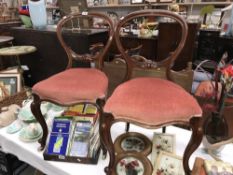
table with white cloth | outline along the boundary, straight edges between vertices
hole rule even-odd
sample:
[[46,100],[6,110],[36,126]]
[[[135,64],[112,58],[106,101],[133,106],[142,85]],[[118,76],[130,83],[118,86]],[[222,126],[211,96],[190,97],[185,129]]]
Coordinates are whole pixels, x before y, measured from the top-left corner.
[[[32,143],[26,143],[21,141],[18,137],[18,133],[14,134],[8,134],[5,127],[0,130],[0,145],[5,153],[10,153],[16,156],[21,160],[29,164],[44,173],[48,175],[94,175],[92,174],[99,175],[104,175],[104,167],[106,167],[109,161],[109,156],[103,161],[101,152],[99,159],[98,164],[94,165],[74,163],[63,162],[49,161],[45,161],[43,158],[43,152],[38,152],[39,143],[36,142]],[[185,148],[191,136],[191,132],[185,129],[180,128],[173,126],[168,126],[166,133],[176,134],[176,155],[182,156]],[[221,158],[225,161],[233,164],[233,143],[227,144],[221,152]],[[213,159],[207,154],[206,154],[202,146],[202,144],[194,153],[191,157],[189,163],[192,168],[196,157],[200,157],[206,159]],[[153,131],[161,132],[161,129],[153,130],[147,129],[143,129],[131,124],[130,131],[138,132],[142,133],[152,140],[153,135]],[[113,125],[111,129],[113,140],[120,134],[124,133],[125,124],[120,122]],[[150,160],[151,154],[148,157]]]

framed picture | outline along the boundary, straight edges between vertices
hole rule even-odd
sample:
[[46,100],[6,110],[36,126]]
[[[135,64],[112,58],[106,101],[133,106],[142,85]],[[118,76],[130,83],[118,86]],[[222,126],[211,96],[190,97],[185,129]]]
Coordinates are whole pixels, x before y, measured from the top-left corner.
[[144,0],[130,0],[130,3],[133,4],[140,4],[144,3]]
[[222,175],[229,175],[233,174],[233,166],[229,163],[221,161],[211,160],[204,160],[204,167],[208,175],[213,175],[217,174]]
[[139,152],[144,155],[146,156],[151,153],[151,149],[152,145],[151,141],[144,135],[136,132],[128,132],[126,133],[125,133],[116,138],[115,142],[114,143],[115,150],[117,153],[128,152]]
[[164,151],[172,153],[176,154],[175,153],[175,135],[171,134],[159,133],[154,133],[152,144],[152,149],[151,160],[154,167],[155,165],[155,163],[159,153],[161,152],[159,151]]
[[152,173],[152,168],[153,170],[151,163],[147,157],[139,153],[122,153],[116,156],[116,163],[113,172],[114,175],[151,175]]
[[155,167],[152,175],[159,175],[157,174],[164,175],[170,174],[179,175],[185,175],[183,168],[182,159],[183,158],[172,153],[169,153],[164,151],[160,151],[160,152],[156,161]]
[[0,100],[4,99],[5,97],[13,95],[20,91],[21,91],[21,74],[19,73],[1,73],[0,76]]

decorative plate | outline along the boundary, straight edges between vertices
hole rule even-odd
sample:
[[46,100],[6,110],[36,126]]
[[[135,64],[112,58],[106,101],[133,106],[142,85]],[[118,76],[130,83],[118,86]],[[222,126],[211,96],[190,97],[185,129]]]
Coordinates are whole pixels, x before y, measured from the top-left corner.
[[128,132],[124,134],[123,134],[116,138],[114,145],[116,153],[129,152],[139,152],[144,155],[146,156],[151,153],[152,144],[150,140],[145,136],[142,134],[135,132]]
[[115,175],[151,175],[152,173],[152,166],[150,161],[145,156],[140,153],[136,153],[122,153],[116,156],[116,163],[113,171]]
[[8,126],[6,131],[7,131],[8,134],[13,134],[17,132],[22,129],[23,125],[21,121],[20,120],[16,120]]
[[[34,124],[35,128],[31,127],[29,126],[31,125],[29,125],[22,129],[21,130],[19,133],[19,139],[25,142],[32,142],[36,141],[40,138],[41,138],[43,132],[41,126],[37,125],[39,124]],[[31,129],[32,128],[34,129]]]

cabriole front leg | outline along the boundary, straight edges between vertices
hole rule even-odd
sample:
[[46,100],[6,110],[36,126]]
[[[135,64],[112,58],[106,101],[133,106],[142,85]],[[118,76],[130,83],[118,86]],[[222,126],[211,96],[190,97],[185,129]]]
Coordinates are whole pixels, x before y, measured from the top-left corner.
[[39,150],[43,150],[45,148],[48,132],[48,130],[46,122],[43,115],[42,114],[40,107],[41,105],[41,100],[39,96],[35,94],[31,94],[33,95],[33,102],[31,104],[31,110],[37,121],[38,121],[42,128],[43,132],[42,137],[39,141],[40,145],[41,145],[39,149]]
[[111,175],[113,171],[114,162],[115,158],[115,152],[113,143],[111,137],[111,126],[113,122],[114,118],[111,114],[107,113],[103,113],[102,117],[101,115],[100,126],[100,135],[101,145],[105,147],[109,153],[110,159],[110,161],[108,167],[105,168],[105,172],[107,175]]
[[189,165],[189,161],[190,157],[194,151],[198,148],[202,141],[203,135],[203,130],[202,123],[203,118],[201,117],[193,117],[190,121],[190,126],[192,130],[192,134],[189,142],[184,152],[183,159],[183,164],[184,170],[186,175],[190,175],[191,173],[191,171]]

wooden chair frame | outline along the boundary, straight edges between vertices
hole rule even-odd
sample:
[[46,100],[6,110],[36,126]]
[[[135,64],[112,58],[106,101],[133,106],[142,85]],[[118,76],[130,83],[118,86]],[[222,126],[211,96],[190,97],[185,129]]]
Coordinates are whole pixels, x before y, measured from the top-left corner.
[[[114,29],[113,24],[110,18],[107,16],[103,14],[99,13],[93,13],[74,13],[63,17],[59,22],[57,26],[57,36],[68,57],[68,63],[66,69],[72,68],[73,60],[79,60],[84,61],[93,62],[97,65],[95,66],[101,70],[102,71],[104,58],[111,44],[113,37],[114,33]],[[88,53],[86,54],[78,54],[73,51],[65,42],[62,36],[62,26],[67,22],[78,17],[97,17],[104,19],[107,24],[108,24],[109,29],[108,36],[109,34],[108,40],[104,43],[99,44],[99,43],[96,44],[92,46],[91,45],[90,52],[94,51],[93,55]],[[54,103],[59,105],[68,106],[80,103],[80,101],[70,104],[61,104],[55,101],[51,101],[50,99],[44,99],[40,98],[40,95],[33,92],[32,94],[34,100],[31,105],[31,110],[33,114],[42,127],[43,131],[43,135],[41,139],[39,140],[40,146],[39,150],[43,150],[46,144],[46,142],[48,134],[48,129],[44,117],[41,112],[40,106],[41,106],[42,101],[46,101]],[[104,105],[105,99],[98,99],[95,101],[98,107],[100,108]]]
[[[121,20],[116,27],[115,34],[116,43],[119,50],[126,63],[127,67],[127,72],[125,78],[126,81],[132,77],[133,70],[136,66],[136,68],[154,70],[161,66],[165,67],[166,75],[168,80],[173,80],[171,67],[181,51],[182,51],[186,41],[188,31],[188,27],[186,22],[179,16],[171,12],[164,10],[140,10],[132,13],[128,15]],[[125,51],[120,41],[120,32],[121,28],[126,22],[131,20],[137,17],[142,17],[145,16],[160,16],[167,17],[171,18],[175,20],[180,24],[183,34],[180,42],[176,49],[170,53],[168,57],[162,61],[158,62],[152,61],[143,61],[142,64],[134,61]],[[108,165],[105,169],[106,174],[110,175],[114,173],[114,167],[116,163],[116,154],[114,148],[113,142],[111,138],[111,126],[116,122],[122,121],[128,123],[128,122],[142,127],[150,129],[154,129],[160,127],[164,127],[169,125],[178,124],[189,126],[192,130],[192,134],[190,139],[184,152],[183,161],[183,165],[186,175],[188,175],[191,173],[190,168],[188,163],[189,159],[193,152],[197,149],[200,144],[202,140],[203,134],[203,121],[202,117],[198,116],[194,116],[188,121],[178,121],[180,120],[165,122],[162,124],[147,124],[141,123],[131,118],[132,119],[122,117],[116,120],[113,114],[102,111],[101,112],[100,131],[101,141],[107,150],[110,156],[110,160]],[[204,116],[207,114],[203,114]]]

